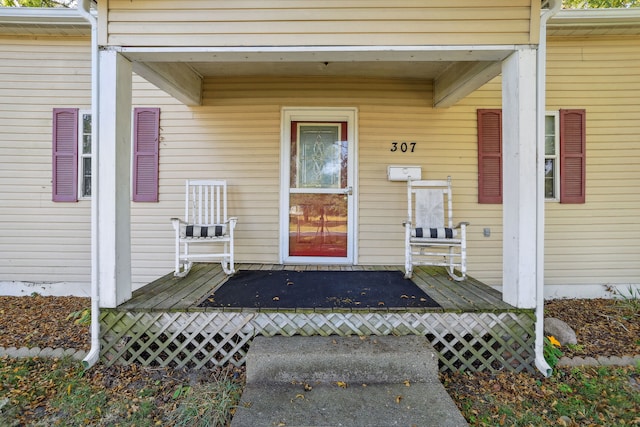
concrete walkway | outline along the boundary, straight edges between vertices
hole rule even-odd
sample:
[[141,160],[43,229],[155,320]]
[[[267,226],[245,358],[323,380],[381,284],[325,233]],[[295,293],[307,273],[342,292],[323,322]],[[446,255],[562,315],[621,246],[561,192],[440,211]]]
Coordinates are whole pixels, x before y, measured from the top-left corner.
[[424,426],[453,427],[468,425],[438,379],[438,357],[425,337],[412,336],[398,337],[391,336],[371,337],[258,337],[254,340],[247,356],[247,383],[231,427],[278,426]]

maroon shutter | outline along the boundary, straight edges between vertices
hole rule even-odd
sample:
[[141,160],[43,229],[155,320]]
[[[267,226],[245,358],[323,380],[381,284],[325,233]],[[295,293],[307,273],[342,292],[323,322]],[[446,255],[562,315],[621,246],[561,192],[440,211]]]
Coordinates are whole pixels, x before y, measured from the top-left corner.
[[158,202],[158,180],[159,158],[159,122],[160,108],[134,108],[134,139],[133,180],[133,201],[138,202]]
[[70,108],[55,108],[53,112],[52,159],[52,200],[56,202],[77,202],[78,135],[78,109]]
[[478,150],[478,203],[492,203],[497,204],[502,203],[502,113],[500,109],[479,109],[477,112]]
[[586,148],[585,126],[586,110],[560,110],[560,203],[585,203],[585,172],[586,158],[585,154]]

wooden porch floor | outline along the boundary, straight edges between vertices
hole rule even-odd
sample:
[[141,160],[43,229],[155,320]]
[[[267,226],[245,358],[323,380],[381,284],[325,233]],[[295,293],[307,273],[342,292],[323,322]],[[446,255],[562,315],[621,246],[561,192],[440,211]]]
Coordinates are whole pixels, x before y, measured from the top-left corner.
[[[241,308],[211,308],[197,307],[200,303],[227,280],[219,264],[207,263],[195,264],[188,276],[183,278],[175,278],[172,272],[135,291],[131,299],[117,307],[117,311],[144,311],[148,312],[163,311],[216,311],[239,312],[265,312],[292,311],[292,309],[259,309],[251,307]],[[436,308],[406,308],[401,311],[414,312],[442,312],[465,313],[490,312],[507,312],[522,311],[502,301],[502,293],[471,277],[459,283],[450,279],[443,267],[415,267],[412,281],[441,306]],[[316,270],[339,271],[403,271],[403,266],[333,266],[301,265],[247,264],[236,264],[236,270],[284,270],[303,271]],[[383,313],[389,311],[396,312],[400,309],[374,308],[338,308],[334,309],[318,308],[317,312],[372,312]]]
[[[132,298],[115,309],[101,309],[101,357],[109,364],[118,363],[186,367],[199,367],[211,364],[219,366],[229,363],[239,366],[245,363],[248,349],[254,337],[279,335],[288,336],[336,335],[345,336],[419,335],[428,337],[439,357],[441,370],[498,371],[504,369],[516,371],[533,370],[535,326],[535,310],[517,308],[503,302],[501,293],[471,277],[461,282],[452,281],[443,268],[421,267],[415,269],[413,282],[442,307],[434,308],[289,308],[283,309],[246,307],[226,308],[197,306],[227,280],[219,264],[195,264],[187,278],[175,278],[172,272],[135,291]],[[402,271],[402,266],[289,266],[265,264],[238,264],[237,270],[369,270]]]

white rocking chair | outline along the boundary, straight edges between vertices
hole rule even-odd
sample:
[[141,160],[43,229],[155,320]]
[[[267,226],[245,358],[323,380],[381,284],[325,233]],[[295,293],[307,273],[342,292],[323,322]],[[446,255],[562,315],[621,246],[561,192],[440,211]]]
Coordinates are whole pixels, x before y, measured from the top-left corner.
[[453,223],[451,181],[449,176],[446,181],[408,180],[407,186],[408,208],[408,218],[403,224],[405,228],[405,278],[411,278],[414,265],[444,266],[453,280],[460,281],[466,279],[466,227],[469,222],[460,222],[454,228]]
[[[220,259],[223,270],[226,274],[231,275],[235,273],[234,262],[234,230],[237,221],[236,217],[227,218],[227,186],[225,180],[186,180],[185,213],[184,220],[177,218],[170,218],[175,232],[175,276],[183,277],[188,274],[193,264],[193,260],[210,261]],[[222,246],[222,252],[203,251],[196,253],[190,253],[189,248],[192,244],[204,244]],[[184,246],[181,253],[180,246]]]

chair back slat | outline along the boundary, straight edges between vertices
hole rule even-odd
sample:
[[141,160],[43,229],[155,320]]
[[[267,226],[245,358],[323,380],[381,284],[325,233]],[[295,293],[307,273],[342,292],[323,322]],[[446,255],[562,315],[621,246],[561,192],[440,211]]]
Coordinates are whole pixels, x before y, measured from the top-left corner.
[[409,181],[407,186],[408,190],[408,219],[417,227],[433,227],[435,228],[444,227],[453,228],[453,222],[452,195],[451,186],[451,177],[446,180],[423,180]]
[[196,225],[205,225],[222,224],[227,221],[227,200],[226,181],[222,180],[188,180],[186,183],[186,196],[185,217],[189,223]]

